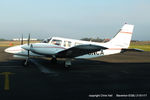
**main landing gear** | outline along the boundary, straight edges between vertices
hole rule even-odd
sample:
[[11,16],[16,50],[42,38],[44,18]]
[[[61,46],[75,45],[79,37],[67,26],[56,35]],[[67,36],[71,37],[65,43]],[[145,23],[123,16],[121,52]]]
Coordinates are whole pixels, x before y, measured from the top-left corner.
[[53,64],[57,64],[57,60],[54,56],[51,60],[52,65]]
[[[67,68],[69,68],[71,65],[71,59],[67,58],[68,59],[65,59],[64,67]],[[56,57],[52,57],[51,62],[53,64],[57,64],[57,62],[58,62]]]
[[71,59],[66,59],[65,62],[65,68],[67,68],[71,67]]

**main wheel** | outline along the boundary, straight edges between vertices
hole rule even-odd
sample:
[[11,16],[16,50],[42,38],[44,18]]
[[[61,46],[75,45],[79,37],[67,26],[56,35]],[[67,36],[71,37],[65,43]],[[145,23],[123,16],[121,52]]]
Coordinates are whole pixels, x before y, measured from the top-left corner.
[[25,59],[22,63],[24,67],[28,67],[29,65],[29,61],[25,62],[27,61]]
[[52,64],[57,64],[57,59],[56,58],[52,58],[51,61]]

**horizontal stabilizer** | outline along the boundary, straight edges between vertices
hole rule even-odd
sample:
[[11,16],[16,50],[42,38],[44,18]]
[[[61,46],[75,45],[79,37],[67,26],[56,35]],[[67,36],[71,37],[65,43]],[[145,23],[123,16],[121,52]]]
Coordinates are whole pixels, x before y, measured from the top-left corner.
[[144,50],[134,48],[132,49],[121,49],[121,53],[127,52],[127,51],[140,52],[144,52]]

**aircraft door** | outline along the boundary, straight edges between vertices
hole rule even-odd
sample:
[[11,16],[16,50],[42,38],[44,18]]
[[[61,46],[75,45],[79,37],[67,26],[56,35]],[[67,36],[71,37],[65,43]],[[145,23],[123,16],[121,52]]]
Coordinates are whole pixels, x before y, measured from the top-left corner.
[[70,41],[64,41],[64,47],[68,48],[71,47],[72,42]]

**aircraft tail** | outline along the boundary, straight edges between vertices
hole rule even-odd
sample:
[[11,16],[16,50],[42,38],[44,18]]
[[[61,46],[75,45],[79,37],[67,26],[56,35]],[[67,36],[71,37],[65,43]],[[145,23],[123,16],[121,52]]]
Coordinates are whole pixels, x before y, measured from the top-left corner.
[[126,24],[125,24],[115,36],[115,37],[110,40],[110,41],[106,43],[109,47],[116,48],[128,48],[130,44],[131,39],[134,27],[134,25]]

